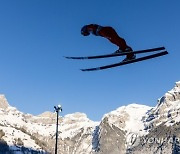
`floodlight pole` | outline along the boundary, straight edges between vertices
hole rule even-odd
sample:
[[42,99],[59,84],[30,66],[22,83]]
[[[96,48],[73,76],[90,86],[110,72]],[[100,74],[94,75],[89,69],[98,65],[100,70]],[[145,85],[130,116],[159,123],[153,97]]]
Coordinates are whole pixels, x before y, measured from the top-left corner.
[[56,127],[56,139],[55,150],[55,154],[57,154],[57,150],[58,140],[58,124],[59,114],[59,110],[61,113],[62,109],[61,105],[57,105],[59,106],[54,106],[55,111],[57,114]]

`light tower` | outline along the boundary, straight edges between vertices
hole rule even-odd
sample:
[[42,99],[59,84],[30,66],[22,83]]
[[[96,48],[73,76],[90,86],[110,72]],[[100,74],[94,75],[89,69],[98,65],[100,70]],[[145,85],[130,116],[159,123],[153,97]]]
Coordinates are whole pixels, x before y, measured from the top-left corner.
[[57,154],[57,150],[58,138],[58,122],[59,116],[59,112],[62,112],[62,108],[61,105],[56,105],[58,106],[54,106],[55,112],[57,113],[57,117],[56,130],[56,137],[55,150],[55,154]]

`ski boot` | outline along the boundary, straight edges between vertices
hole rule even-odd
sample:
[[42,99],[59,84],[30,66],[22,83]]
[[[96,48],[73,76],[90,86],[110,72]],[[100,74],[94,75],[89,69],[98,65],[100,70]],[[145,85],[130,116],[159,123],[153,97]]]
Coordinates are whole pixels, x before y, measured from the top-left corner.
[[136,57],[136,55],[132,53],[128,54],[127,56],[123,61],[123,62],[135,59]]
[[123,50],[119,48],[119,49],[114,52],[114,54],[126,52],[131,52],[133,50],[131,48],[127,48],[124,50]]

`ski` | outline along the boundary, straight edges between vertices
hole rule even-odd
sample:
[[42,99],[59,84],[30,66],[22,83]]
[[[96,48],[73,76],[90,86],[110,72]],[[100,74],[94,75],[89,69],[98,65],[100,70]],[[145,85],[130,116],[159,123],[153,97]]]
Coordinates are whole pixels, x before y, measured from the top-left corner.
[[80,69],[83,71],[93,71],[106,69],[120,66],[128,64],[137,62],[145,60],[154,58],[168,54],[168,52],[167,51],[163,51],[155,54],[153,54],[146,56],[138,58],[132,60],[124,61],[117,63],[104,66],[92,68],[84,69]]
[[[121,52],[123,53],[119,53],[107,54],[103,55],[93,56],[79,57],[66,57],[64,58],[71,59],[83,59],[81,60],[86,59],[91,59],[104,58],[113,57],[126,55],[130,52]],[[160,47],[156,48],[153,48],[142,50],[133,51],[134,54],[137,54],[150,52],[163,50],[166,48],[164,47]],[[118,51],[117,49],[115,52]]]

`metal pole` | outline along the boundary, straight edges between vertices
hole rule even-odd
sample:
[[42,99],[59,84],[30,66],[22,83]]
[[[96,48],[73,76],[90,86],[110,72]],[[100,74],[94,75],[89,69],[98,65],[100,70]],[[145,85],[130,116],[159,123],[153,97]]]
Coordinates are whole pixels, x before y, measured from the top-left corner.
[[62,109],[61,105],[56,106],[58,107],[54,106],[54,107],[56,114],[57,112],[57,117],[56,130],[56,137],[55,150],[55,154],[57,154],[58,138],[58,124],[59,114],[59,110],[61,113]]
[[57,154],[57,150],[58,138],[58,120],[59,114],[59,110],[56,110],[57,114],[57,118],[56,129],[56,139],[55,150],[55,154]]

